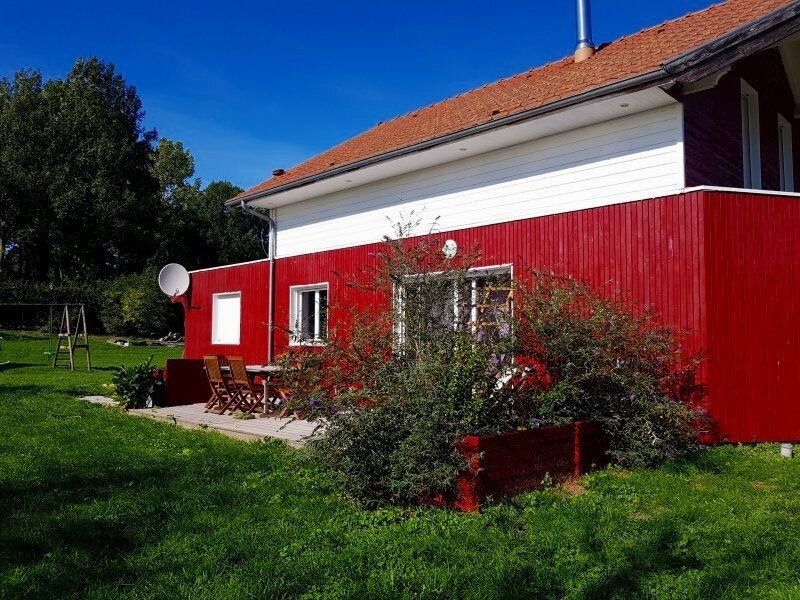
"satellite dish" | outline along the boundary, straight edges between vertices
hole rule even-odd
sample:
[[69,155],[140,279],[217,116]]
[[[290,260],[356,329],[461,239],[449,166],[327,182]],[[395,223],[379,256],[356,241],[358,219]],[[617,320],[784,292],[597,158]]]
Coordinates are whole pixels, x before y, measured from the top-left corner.
[[458,245],[453,239],[449,239],[443,244],[442,251],[447,259],[452,259],[456,256],[458,249]]
[[159,273],[158,277],[158,281],[161,291],[171,297],[180,296],[186,293],[190,284],[190,276],[188,272],[182,265],[175,263],[170,263],[163,267]]

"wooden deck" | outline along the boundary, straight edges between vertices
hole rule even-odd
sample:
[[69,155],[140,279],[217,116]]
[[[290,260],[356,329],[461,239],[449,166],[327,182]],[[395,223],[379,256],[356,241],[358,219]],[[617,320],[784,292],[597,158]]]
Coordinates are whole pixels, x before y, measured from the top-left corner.
[[238,439],[251,440],[260,440],[269,437],[283,440],[291,446],[302,447],[320,424],[300,419],[266,416],[249,419],[237,419],[232,416],[204,412],[204,404],[198,403],[188,405],[147,409],[134,409],[127,412],[132,415],[170,422],[183,427],[192,428],[209,428]]

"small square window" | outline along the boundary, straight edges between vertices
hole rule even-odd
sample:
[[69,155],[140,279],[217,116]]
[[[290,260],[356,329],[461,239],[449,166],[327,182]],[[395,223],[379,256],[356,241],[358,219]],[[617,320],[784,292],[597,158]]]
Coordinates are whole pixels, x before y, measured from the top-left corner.
[[291,341],[294,345],[323,343],[327,337],[328,321],[328,283],[300,286],[294,286],[290,288],[290,320]]
[[212,344],[221,345],[238,345],[240,341],[241,317],[241,292],[233,292],[231,293],[222,293],[213,295],[212,307]]

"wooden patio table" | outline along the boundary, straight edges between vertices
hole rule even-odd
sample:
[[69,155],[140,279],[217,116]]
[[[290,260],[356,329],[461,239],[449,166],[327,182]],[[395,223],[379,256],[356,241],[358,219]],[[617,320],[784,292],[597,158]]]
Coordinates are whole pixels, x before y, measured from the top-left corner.
[[[246,365],[246,370],[248,374],[254,377],[259,375],[261,377],[264,390],[264,395],[261,403],[262,413],[268,413],[267,407],[270,397],[269,391],[272,387],[278,397],[278,384],[280,380],[280,375],[285,369],[278,365]],[[255,412],[259,407],[256,403],[249,412]]]

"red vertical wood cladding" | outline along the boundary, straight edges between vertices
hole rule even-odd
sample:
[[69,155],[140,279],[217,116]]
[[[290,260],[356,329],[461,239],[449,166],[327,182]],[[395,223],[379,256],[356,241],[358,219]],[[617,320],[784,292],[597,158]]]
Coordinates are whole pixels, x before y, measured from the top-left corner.
[[[268,261],[259,261],[241,265],[198,271],[191,274],[189,308],[185,313],[185,358],[192,359],[202,358],[203,354],[216,354],[239,355],[250,363],[263,363],[266,357],[269,266]],[[213,293],[241,292],[241,318],[240,345],[212,345],[212,302]]]
[[[735,441],[800,440],[800,409],[792,396],[800,386],[800,269],[795,261],[800,254],[800,199],[765,195],[700,191],[679,195],[449,232],[441,237],[455,239],[462,249],[480,246],[482,266],[513,264],[515,278],[524,278],[529,268],[551,270],[586,280],[609,296],[623,296],[659,312],[665,324],[684,330],[688,353],[703,349],[709,354],[702,374],[709,387],[708,408],[718,423],[720,438]],[[186,358],[197,358],[208,352],[242,354],[248,362],[263,362],[266,357],[266,323],[269,262],[262,262],[192,273],[191,307],[186,318]],[[288,345],[290,286],[328,282],[332,325],[337,305],[369,306],[375,299],[353,292],[343,281],[374,262],[375,244],[279,259],[276,264],[276,352],[285,351]],[[239,347],[211,346],[211,293],[242,291],[242,339]]]
[[[481,253],[481,266],[512,264],[517,278],[524,278],[528,269],[546,269],[588,280],[594,286],[610,295],[624,295],[643,305],[652,306],[662,313],[666,322],[691,332],[688,341],[692,348],[698,348],[701,342],[702,311],[695,300],[702,296],[700,205],[692,194],[604,207],[551,216],[448,232],[441,237],[454,239],[462,250],[478,246]],[[337,273],[345,278],[373,262],[377,244],[278,259],[276,287],[277,352],[286,349],[290,286],[328,282],[330,302],[364,302],[347,290]]]
[[742,193],[706,192],[704,201],[707,269],[708,347],[710,362],[708,382],[712,411],[720,423],[721,435],[732,441],[796,441],[800,439],[800,292],[800,199]]

